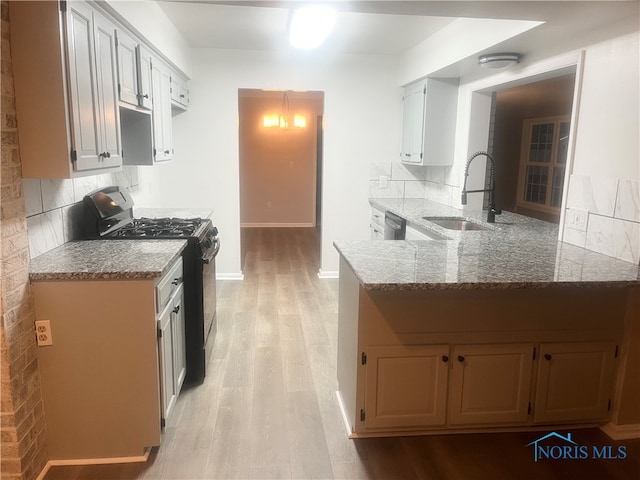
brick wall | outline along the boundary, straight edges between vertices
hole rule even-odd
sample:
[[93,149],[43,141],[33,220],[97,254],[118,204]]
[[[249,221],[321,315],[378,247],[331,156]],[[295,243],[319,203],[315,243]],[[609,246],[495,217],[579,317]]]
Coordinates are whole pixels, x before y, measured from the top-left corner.
[[46,431],[34,332],[34,309],[28,277],[29,249],[18,143],[10,45],[9,5],[3,0],[0,4],[1,12],[1,137],[0,212],[1,260],[0,273],[2,281],[0,300],[2,319],[0,326],[1,380],[0,439],[1,443],[0,476],[3,480],[16,479],[32,480],[39,475],[47,462]]

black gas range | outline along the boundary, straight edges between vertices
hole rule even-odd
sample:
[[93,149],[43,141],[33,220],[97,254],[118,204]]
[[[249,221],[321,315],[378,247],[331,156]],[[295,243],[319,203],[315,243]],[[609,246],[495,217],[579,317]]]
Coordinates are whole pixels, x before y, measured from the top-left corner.
[[185,316],[186,358],[187,364],[185,383],[202,383],[206,373],[206,358],[213,347],[216,331],[216,304],[215,259],[220,247],[217,229],[209,218],[159,218],[133,217],[134,202],[129,192],[117,186],[110,186],[93,191],[84,197],[84,230],[86,239],[130,239],[134,240],[157,239],[187,239],[187,246],[183,252],[183,267]]

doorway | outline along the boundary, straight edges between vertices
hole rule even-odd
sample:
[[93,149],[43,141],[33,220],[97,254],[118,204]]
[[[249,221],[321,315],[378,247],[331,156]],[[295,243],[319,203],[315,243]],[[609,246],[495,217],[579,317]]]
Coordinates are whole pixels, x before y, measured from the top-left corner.
[[501,208],[524,215],[559,224],[567,163],[569,128],[572,111],[576,76],[574,67],[574,72],[495,91],[493,98],[493,135],[489,145],[496,163],[496,201]]
[[[243,231],[256,228],[307,228],[320,229],[322,196],[322,122],[324,111],[324,92],[312,91],[238,89],[239,137],[240,226]],[[241,253],[243,266],[245,262],[244,235],[241,235]],[[318,241],[318,258],[321,245]]]

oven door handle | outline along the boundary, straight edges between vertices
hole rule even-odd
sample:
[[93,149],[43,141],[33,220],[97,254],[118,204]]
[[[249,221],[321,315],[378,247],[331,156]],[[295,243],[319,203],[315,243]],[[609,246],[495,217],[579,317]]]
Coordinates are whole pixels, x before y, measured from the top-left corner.
[[206,257],[202,257],[202,262],[205,264],[209,264],[214,260],[218,253],[220,248],[220,240],[215,238],[214,243],[213,253]]

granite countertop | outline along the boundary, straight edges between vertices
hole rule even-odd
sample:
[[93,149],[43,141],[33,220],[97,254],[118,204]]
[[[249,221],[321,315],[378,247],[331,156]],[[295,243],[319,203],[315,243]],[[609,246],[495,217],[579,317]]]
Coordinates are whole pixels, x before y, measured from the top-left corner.
[[187,240],[95,240],[75,241],[64,244],[31,260],[29,271],[30,281],[72,280],[137,279],[149,279],[162,276],[179,256],[187,244]]
[[[397,241],[370,240],[334,242],[336,248],[352,269],[363,287],[368,290],[486,289],[495,288],[511,288],[613,287],[640,286],[639,266],[558,241],[557,225],[508,212],[496,217],[496,224],[486,224],[486,211],[464,211],[421,199],[372,199],[370,203],[381,210],[388,210],[406,219],[409,223],[441,236],[443,240]],[[424,216],[461,216],[485,226],[488,230],[458,231],[445,229],[423,219]]]

